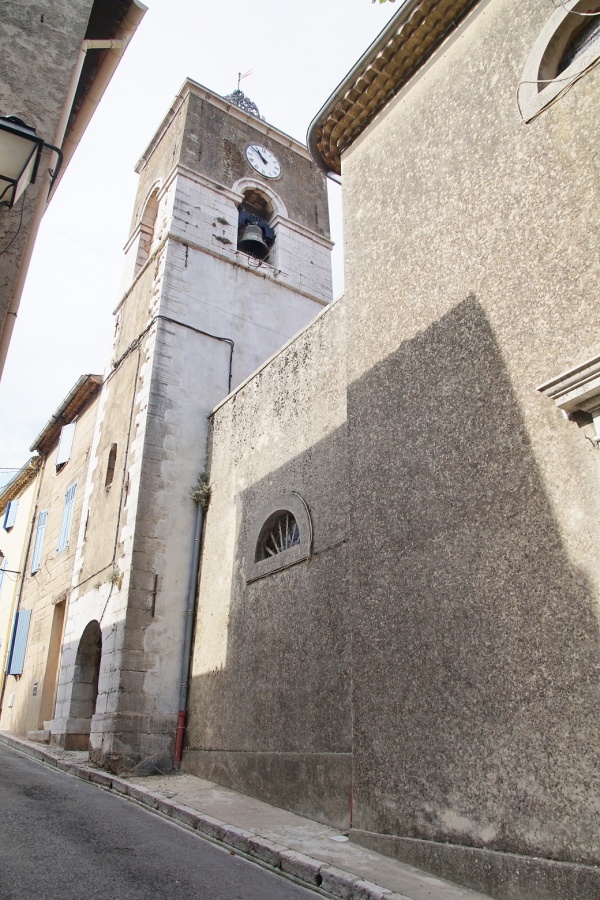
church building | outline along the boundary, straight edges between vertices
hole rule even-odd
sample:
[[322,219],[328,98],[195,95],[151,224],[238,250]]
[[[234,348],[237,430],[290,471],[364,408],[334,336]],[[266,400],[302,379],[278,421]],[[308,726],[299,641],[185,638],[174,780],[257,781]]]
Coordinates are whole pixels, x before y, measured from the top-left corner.
[[[407,0],[314,118],[306,147],[269,125],[241,91],[224,98],[188,80],[137,166],[139,180],[111,358],[104,376],[83,376],[33,445],[44,460],[39,478],[46,519],[38,501],[19,609],[32,621],[21,677],[7,675],[0,727],[32,732],[63,747],[90,748],[92,759],[114,772],[152,773],[176,767],[334,826],[361,844],[502,900],[548,900],[598,897],[600,506],[599,496],[600,390],[597,142],[600,16],[593,0],[568,0],[558,8],[532,0]],[[331,303],[326,175],[342,179],[345,222],[345,295]],[[44,662],[57,606],[64,624],[52,680],[56,698],[50,718],[42,717]]]

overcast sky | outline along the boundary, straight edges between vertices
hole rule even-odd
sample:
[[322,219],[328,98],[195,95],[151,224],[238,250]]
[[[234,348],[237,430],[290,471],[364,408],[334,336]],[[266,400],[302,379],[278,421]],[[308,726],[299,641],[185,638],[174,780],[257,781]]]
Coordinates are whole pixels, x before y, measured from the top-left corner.
[[[112,312],[120,297],[124,244],[128,234],[137,180],[134,167],[187,76],[224,96],[237,86],[237,72],[253,71],[240,85],[270,123],[304,142],[309,123],[339,83],[401,4],[366,0],[233,0],[209,3],[196,0],[147,0],[148,10],[109,87],[47,211],[40,230],[0,388],[0,485],[29,458],[28,448],[81,374],[105,372],[113,326]],[[334,253],[334,290],[337,295],[343,288],[340,190],[330,190],[333,238],[339,247]]]

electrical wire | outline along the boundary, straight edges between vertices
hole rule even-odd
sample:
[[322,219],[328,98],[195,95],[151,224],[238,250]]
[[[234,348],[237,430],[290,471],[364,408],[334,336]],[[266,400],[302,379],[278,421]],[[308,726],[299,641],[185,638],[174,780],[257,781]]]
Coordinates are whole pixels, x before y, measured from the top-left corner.
[[553,2],[552,4],[556,10],[561,9],[565,10],[565,12],[582,17],[591,17],[600,16],[600,9],[594,12],[590,12],[586,13],[579,12],[573,9],[568,9],[564,2],[560,0],[559,1],[558,5]]
[[23,194],[22,197],[19,225],[15,233],[12,238],[9,242],[0,252],[0,256],[4,254],[12,245],[17,237],[21,229],[23,220],[23,213],[25,198],[25,194]]
[[560,90],[559,93],[533,115],[526,120],[531,121],[561,98],[568,89],[585,74],[595,68],[600,64],[600,57],[598,57],[584,68],[578,72],[564,78],[541,79],[535,80],[528,80],[520,82],[517,88],[516,95],[517,108],[522,119],[526,121],[521,108],[519,97],[520,88],[524,85],[531,85],[559,83],[566,82],[565,87]]

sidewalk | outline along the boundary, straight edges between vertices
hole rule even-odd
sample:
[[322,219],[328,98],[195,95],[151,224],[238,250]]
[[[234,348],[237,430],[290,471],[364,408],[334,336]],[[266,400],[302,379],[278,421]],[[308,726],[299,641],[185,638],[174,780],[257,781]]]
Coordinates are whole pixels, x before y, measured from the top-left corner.
[[114,776],[89,764],[87,752],[71,752],[31,742],[2,731],[0,742],[67,773],[114,791],[196,831],[200,836],[227,846],[234,851],[270,868],[277,869],[328,896],[345,900],[490,900],[484,895],[458,886],[354,844],[336,830],[188,774],[126,778]]

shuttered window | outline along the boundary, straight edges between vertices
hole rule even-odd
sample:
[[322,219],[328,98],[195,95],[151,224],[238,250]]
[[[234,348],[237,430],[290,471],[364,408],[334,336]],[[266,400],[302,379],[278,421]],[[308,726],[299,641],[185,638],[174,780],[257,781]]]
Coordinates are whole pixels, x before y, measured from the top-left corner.
[[47,518],[48,516],[48,510],[40,510],[38,517],[37,526],[31,564],[31,573],[37,572],[40,568],[44,536]]
[[76,483],[73,483],[66,492],[65,497],[65,502],[57,551],[60,552],[68,547],[74,506]]
[[6,509],[3,523],[3,527],[6,531],[13,527],[15,523],[18,505],[18,499],[14,499],[16,500],[9,501]]
[[0,591],[2,588],[2,586],[4,578],[4,572],[7,567],[7,559],[5,558],[0,565]]
[[57,467],[65,463],[70,459],[76,425],[76,423],[74,422],[62,427],[57,452],[55,464]]
[[17,613],[14,625],[10,651],[8,659],[8,663],[6,673],[12,675],[22,675],[24,662],[31,615],[31,610],[22,610]]

